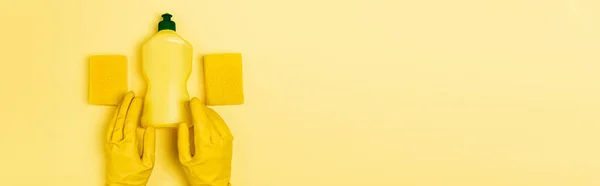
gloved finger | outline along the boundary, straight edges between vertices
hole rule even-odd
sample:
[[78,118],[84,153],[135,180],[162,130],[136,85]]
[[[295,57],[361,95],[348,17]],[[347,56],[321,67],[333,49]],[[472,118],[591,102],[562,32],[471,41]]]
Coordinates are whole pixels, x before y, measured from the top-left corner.
[[189,129],[186,123],[181,123],[179,124],[178,133],[178,149],[179,159],[181,163],[183,163],[191,161],[192,157],[191,152],[190,138]]
[[153,127],[147,127],[144,134],[144,140],[143,138],[144,143],[143,152],[141,156],[142,160],[143,163],[148,166],[152,166],[154,164],[155,156],[155,143],[156,139],[155,130]]
[[123,140],[128,140],[132,142],[135,142],[136,134],[136,130],[139,125],[139,121],[141,116],[142,100],[141,98],[134,98],[131,103],[127,112],[126,117],[124,124],[125,126],[124,125],[123,136],[124,134]]
[[113,135],[111,141],[114,142],[118,142],[122,140],[124,135],[123,132],[127,115],[134,97],[133,93],[132,92],[131,97],[127,97],[131,94],[125,95],[128,100],[128,102],[121,106],[119,113],[115,122],[115,125],[113,131]]
[[106,137],[106,141],[110,141],[112,138],[112,136],[116,121],[117,116],[118,118],[119,111],[122,105],[123,104],[119,104],[110,122],[109,123],[107,132]]
[[217,112],[212,109],[208,108],[207,111],[208,114],[210,119],[213,123],[215,128],[219,134],[222,139],[231,140],[233,140],[233,136],[229,128],[222,118]]
[[[106,140],[111,142],[113,138],[115,138],[114,134],[116,128],[123,127],[122,124],[124,121],[130,104],[135,96],[133,92],[128,92],[124,97],[121,103],[118,107],[116,112],[109,125],[109,130],[108,128]],[[120,125],[118,124],[121,123]]]
[[192,116],[193,123],[194,133],[195,150],[198,151],[203,145],[212,143],[212,138],[218,137],[218,135],[214,128],[213,124],[208,117],[205,108],[206,106],[202,104],[198,98],[192,98],[190,105]]

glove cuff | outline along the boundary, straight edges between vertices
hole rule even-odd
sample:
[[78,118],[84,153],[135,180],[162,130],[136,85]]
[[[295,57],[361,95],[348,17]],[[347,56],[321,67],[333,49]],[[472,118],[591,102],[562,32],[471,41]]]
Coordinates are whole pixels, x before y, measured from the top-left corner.
[[112,183],[108,183],[104,186],[145,186],[145,184],[143,185],[136,185],[124,184]]
[[202,184],[195,184],[189,186],[232,186],[232,184],[230,183],[228,183],[224,185],[216,184],[212,185]]

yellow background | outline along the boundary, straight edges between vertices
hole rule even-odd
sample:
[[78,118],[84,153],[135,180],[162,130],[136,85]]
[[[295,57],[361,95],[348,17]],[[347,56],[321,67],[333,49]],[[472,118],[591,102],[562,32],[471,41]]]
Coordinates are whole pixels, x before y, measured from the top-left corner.
[[[103,184],[103,156],[102,135],[114,108],[87,104],[87,57],[92,54],[126,54],[130,60],[130,89],[142,96],[144,90],[137,54],[140,43],[154,32],[161,13],[173,13],[179,33],[195,46],[194,74],[190,81],[190,94],[198,95],[199,56],[210,53],[243,52],[246,105],[240,106],[215,107],[228,123],[235,136],[232,183],[239,186],[584,186],[600,186],[600,32],[600,1],[594,0],[305,0],[195,0],[191,1],[143,0],[96,0],[14,1],[2,0],[0,5],[0,116],[2,123],[0,139],[0,185],[20,186],[39,185],[99,186]],[[174,154],[173,133],[163,129],[159,134],[157,165],[149,186],[180,186],[182,178]]]

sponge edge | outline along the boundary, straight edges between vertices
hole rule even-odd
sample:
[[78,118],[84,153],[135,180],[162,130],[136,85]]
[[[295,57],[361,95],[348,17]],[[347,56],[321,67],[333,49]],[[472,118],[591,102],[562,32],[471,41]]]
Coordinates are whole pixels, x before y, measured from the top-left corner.
[[238,53],[228,53],[224,54],[212,54],[203,56],[204,62],[204,73],[206,104],[211,106],[226,105],[239,105],[244,103],[242,67],[242,56]]
[[97,105],[117,105],[124,94],[128,91],[127,60],[126,56],[120,55],[94,55],[89,57],[89,103]]

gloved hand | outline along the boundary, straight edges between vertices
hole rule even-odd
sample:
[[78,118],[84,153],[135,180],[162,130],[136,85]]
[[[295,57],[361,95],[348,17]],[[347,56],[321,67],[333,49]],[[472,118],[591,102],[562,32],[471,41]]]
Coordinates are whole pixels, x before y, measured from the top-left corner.
[[228,186],[231,176],[232,145],[233,137],[229,129],[223,120],[216,112],[200,102],[198,98],[193,98],[190,103],[192,119],[192,126],[194,134],[193,139],[194,146],[193,151],[190,139],[190,132],[187,124],[183,123],[179,125],[178,138],[178,144],[179,158],[185,173],[191,186]]
[[[110,123],[107,135],[105,148],[106,152],[106,186],[145,186],[149,179],[154,165],[155,139],[155,130],[150,127],[146,128],[144,132],[143,139],[139,139],[136,135],[136,130],[138,129],[142,105],[142,98],[135,98],[134,93],[128,92],[125,96],[116,113]],[[138,145],[143,145],[142,149],[138,150]]]

